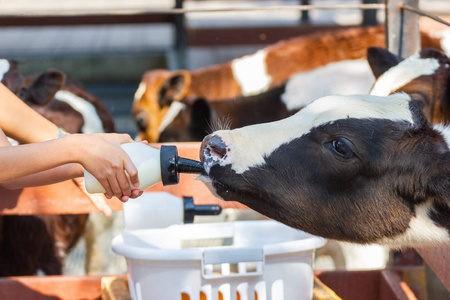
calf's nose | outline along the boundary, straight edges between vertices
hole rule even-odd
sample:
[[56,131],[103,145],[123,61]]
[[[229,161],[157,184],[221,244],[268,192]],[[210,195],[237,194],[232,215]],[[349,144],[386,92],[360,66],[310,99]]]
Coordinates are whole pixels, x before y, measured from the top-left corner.
[[212,156],[214,156],[220,159],[226,156],[226,155],[228,151],[229,150],[227,146],[220,137],[220,136],[212,134],[207,136],[203,139],[200,151],[200,157],[202,161],[205,159],[205,155]]

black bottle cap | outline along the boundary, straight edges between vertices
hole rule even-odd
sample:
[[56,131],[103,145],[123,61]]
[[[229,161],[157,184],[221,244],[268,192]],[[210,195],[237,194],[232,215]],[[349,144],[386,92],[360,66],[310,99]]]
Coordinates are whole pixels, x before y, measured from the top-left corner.
[[184,207],[184,223],[193,223],[195,215],[195,205],[192,197],[183,197]]
[[178,184],[179,180],[179,174],[177,170],[177,161],[178,157],[177,150],[176,146],[166,146],[162,145],[160,151],[160,156],[161,176],[162,182],[164,186]]
[[184,207],[184,223],[193,223],[195,215],[218,215],[221,213],[222,209],[220,205],[195,205],[192,197],[183,197]]
[[178,155],[176,146],[166,146],[162,145],[160,152],[160,156],[161,176],[162,182],[164,186],[178,184],[179,182],[179,173],[204,173],[204,168],[202,163],[197,161],[179,157]]

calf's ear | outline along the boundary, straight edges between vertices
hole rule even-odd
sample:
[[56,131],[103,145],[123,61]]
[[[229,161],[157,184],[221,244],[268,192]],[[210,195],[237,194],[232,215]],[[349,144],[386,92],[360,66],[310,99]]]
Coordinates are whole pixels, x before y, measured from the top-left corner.
[[367,50],[367,59],[370,66],[375,77],[375,78],[379,78],[383,74],[392,67],[398,64],[401,60],[401,58],[388,51],[387,49],[378,47],[369,47]]
[[158,93],[158,100],[160,107],[168,106],[174,101],[178,101],[182,99],[186,96],[188,91],[190,87],[191,80],[191,76],[189,72],[184,70],[180,70],[175,72],[169,77],[165,80],[160,89]]
[[25,102],[29,104],[33,104],[41,106],[47,105],[51,101],[52,101],[56,93],[62,88],[64,84],[66,79],[66,75],[61,71],[54,69],[50,69],[46,71],[37,75],[28,88],[25,92],[22,98]]

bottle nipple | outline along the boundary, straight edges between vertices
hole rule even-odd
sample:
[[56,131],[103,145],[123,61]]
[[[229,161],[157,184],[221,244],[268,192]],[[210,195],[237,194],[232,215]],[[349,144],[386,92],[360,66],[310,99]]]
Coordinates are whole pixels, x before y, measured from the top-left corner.
[[162,145],[160,151],[160,156],[161,176],[162,182],[164,186],[178,184],[179,182],[179,173],[201,174],[204,173],[204,168],[202,163],[197,161],[179,157],[176,146],[166,146]]
[[193,223],[194,221],[194,217],[197,216],[212,216],[219,215],[222,211],[222,207],[219,205],[198,205],[194,204],[193,198],[184,196],[183,198],[184,208],[184,218],[183,222],[187,224],[188,223]]

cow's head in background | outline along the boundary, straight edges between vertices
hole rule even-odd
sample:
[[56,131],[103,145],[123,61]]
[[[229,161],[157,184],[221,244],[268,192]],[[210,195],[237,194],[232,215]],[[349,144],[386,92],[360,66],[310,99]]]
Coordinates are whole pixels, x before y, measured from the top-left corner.
[[[146,73],[135,94],[133,106],[133,117],[139,129],[138,140],[147,140],[151,142],[200,141],[214,128],[225,126],[231,128],[235,128],[257,123],[274,121],[285,117],[291,114],[280,98],[285,89],[285,84],[270,89],[264,92],[255,95],[224,98],[207,98],[196,95],[195,91],[202,89],[198,86],[202,81],[196,77],[195,84],[191,81],[193,74],[182,70],[177,71],[155,70]],[[219,95],[218,91],[212,91],[211,95]]]
[[[385,45],[385,35],[383,26],[354,28],[332,31],[323,31],[283,40],[252,53],[221,64],[211,65],[205,68],[190,71],[182,70],[174,71],[156,70],[145,73],[136,93],[133,108],[133,114],[139,130],[138,139],[145,139],[151,142],[167,141],[166,137],[159,138],[167,126],[184,107],[178,102],[189,97],[194,97],[184,104],[193,105],[193,98],[209,100],[208,102],[245,96],[254,96],[285,84],[294,74],[313,70],[333,62],[361,59],[365,56],[367,47]],[[440,39],[430,38],[426,33],[422,33],[422,45],[429,47],[439,47]],[[187,123],[183,129],[188,132]]]
[[374,74],[377,79],[370,94],[378,96],[385,96],[399,91],[404,92],[422,103],[424,113],[428,120],[434,123],[446,122],[450,120],[450,60],[446,55],[439,51],[431,48],[426,48],[404,60],[383,48],[368,48],[368,60]]
[[269,122],[282,119],[296,112],[297,110],[289,111],[281,96],[285,89],[285,84],[259,94],[252,96],[241,96],[228,99],[222,99],[212,100],[200,98],[193,96],[187,97],[180,101],[182,105],[182,109],[178,112],[176,117],[172,119],[166,124],[160,134],[159,142],[192,141],[201,141],[207,134],[219,129],[231,129],[259,123]]
[[233,130],[218,131],[206,137],[202,144],[201,157],[213,191],[221,198],[240,202],[265,215],[293,227],[327,238],[359,243],[379,243],[395,247],[423,245],[450,241],[450,188],[449,184],[450,156],[448,141],[450,130],[437,126],[433,127],[426,120],[420,108],[407,94],[395,94],[387,97],[365,96],[330,96],[319,99],[289,118],[270,123],[254,125]]
[[[55,94],[55,99],[48,105],[41,110],[43,110],[42,114],[53,121],[55,118],[50,118],[50,114],[62,115],[64,116],[70,113],[77,113],[81,115],[82,119],[82,124],[75,132],[85,133],[89,134],[94,133],[111,132],[115,132],[115,126],[114,121],[110,112],[100,99],[86,90],[86,89],[80,81],[72,79],[66,82],[62,89]],[[69,129],[65,129],[70,133]],[[65,128],[62,124],[61,127]]]
[[41,106],[47,105],[54,97],[57,91],[63,87],[67,76],[59,70],[51,69],[35,75],[24,77],[18,69],[18,62],[12,60],[0,59],[0,74],[1,82],[9,89],[29,105],[33,104]]
[[[51,69],[37,74],[24,77],[18,69],[18,63],[10,60],[2,59],[0,62],[4,67],[5,72],[2,79],[3,84],[27,104],[34,109],[45,116],[59,126],[65,128],[68,132],[77,133],[83,124],[82,116],[76,111],[72,109],[67,109],[67,114],[64,116],[56,113],[48,106],[60,106],[59,102],[53,100],[57,92],[63,88],[66,80],[66,75],[62,72],[55,69]],[[64,103],[62,106],[66,106]]]
[[161,133],[167,125],[171,123],[185,107],[183,101],[188,95],[190,84],[190,74],[186,71],[181,70],[177,71],[159,70],[154,70],[145,73],[139,86],[135,94],[132,111],[134,118],[139,130],[138,140],[147,140],[150,142],[157,142]]
[[24,77],[18,69],[18,63],[14,61],[4,59],[0,59],[0,75],[3,74],[1,82],[27,104],[42,115],[57,125],[72,133],[86,133],[115,132],[114,122],[106,106],[96,97],[88,92],[79,81],[75,80],[66,81],[66,75],[62,71],[54,69],[49,69],[40,73]]

